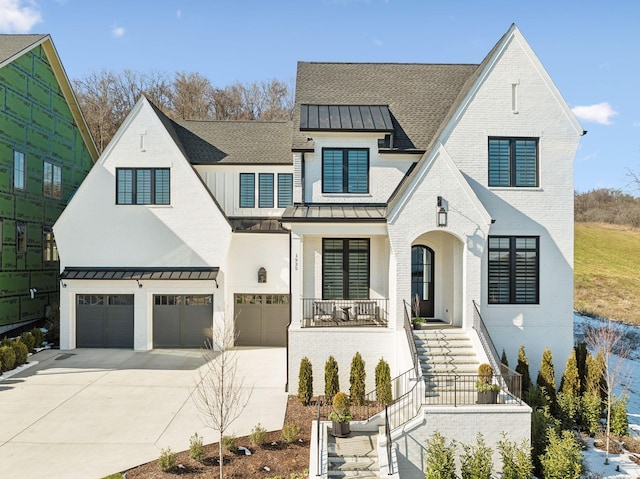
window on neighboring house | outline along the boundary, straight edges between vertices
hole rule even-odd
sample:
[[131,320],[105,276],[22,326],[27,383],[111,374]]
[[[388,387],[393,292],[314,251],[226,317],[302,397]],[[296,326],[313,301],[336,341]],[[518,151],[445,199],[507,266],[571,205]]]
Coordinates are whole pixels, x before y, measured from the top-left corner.
[[274,173],[259,173],[259,199],[258,204],[259,208],[274,208]]
[[57,246],[53,234],[52,227],[45,226],[43,229],[43,262],[54,262],[59,260]]
[[514,237],[492,236],[489,240],[489,260],[488,269],[489,289],[489,304],[539,304],[539,237]]
[[62,168],[58,165],[56,165],[47,161],[44,161],[43,184],[43,189],[44,195],[60,199],[62,198]]
[[170,204],[170,170],[166,168],[116,168],[116,204],[129,205],[166,205]]
[[489,138],[489,187],[538,187],[538,138]]
[[325,148],[322,153],[322,189],[323,193],[368,193],[369,179],[369,149],[331,149]]
[[22,190],[26,189],[26,166],[25,157],[24,153],[19,152],[14,150],[14,189]]
[[369,299],[369,291],[370,245],[369,239],[335,239],[323,238],[323,246],[322,264],[323,270],[322,283],[323,299]]
[[240,208],[255,208],[255,174],[251,173],[240,173],[239,204]]
[[287,173],[278,173],[278,208],[285,208],[293,204],[293,174]]
[[20,222],[16,222],[16,253],[26,253],[27,247],[27,227],[26,223]]

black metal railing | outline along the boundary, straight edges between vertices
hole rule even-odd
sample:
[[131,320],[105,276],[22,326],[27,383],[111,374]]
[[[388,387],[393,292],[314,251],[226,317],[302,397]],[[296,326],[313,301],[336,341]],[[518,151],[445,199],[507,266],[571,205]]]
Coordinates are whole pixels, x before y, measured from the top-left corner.
[[482,317],[477,303],[473,300],[474,310],[473,327],[476,331],[487,356],[494,371],[500,371],[500,386],[508,390],[510,394],[520,402],[522,401],[522,379],[520,374],[501,363],[495,346]]
[[403,301],[404,305],[404,328],[406,335],[408,344],[412,358],[416,377],[420,377],[421,373],[421,368],[420,364],[419,357],[413,336],[413,329],[409,314],[407,307],[408,305],[406,301]]
[[353,300],[343,299],[336,299],[328,300],[316,298],[302,298],[302,328],[317,327],[387,327],[388,321],[387,306],[389,300],[385,298],[369,299],[357,299]]
[[393,430],[416,417],[424,401],[424,393],[423,380],[412,381],[412,387],[403,395],[395,399],[392,405],[389,406],[388,411],[389,429]]
[[392,455],[392,448],[391,431],[390,424],[388,416],[388,407],[385,407],[385,426],[386,444],[387,466],[388,475],[394,475],[394,467]]
[[317,453],[316,462],[317,460],[316,471],[316,477],[320,477],[322,474],[322,464],[323,450],[321,446],[322,441],[321,438],[321,428],[320,421],[321,417],[320,414],[320,402],[318,402],[317,413],[316,428],[317,436],[316,441]]

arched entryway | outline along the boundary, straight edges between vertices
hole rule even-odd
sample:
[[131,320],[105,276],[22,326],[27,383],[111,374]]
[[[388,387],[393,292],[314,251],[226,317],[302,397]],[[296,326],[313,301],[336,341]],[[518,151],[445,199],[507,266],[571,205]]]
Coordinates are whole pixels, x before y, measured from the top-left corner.
[[423,245],[413,245],[411,252],[411,297],[413,313],[414,315],[418,314],[420,317],[433,318],[435,309],[434,294],[435,287],[434,283],[435,279],[434,271],[435,259],[434,251],[430,248]]

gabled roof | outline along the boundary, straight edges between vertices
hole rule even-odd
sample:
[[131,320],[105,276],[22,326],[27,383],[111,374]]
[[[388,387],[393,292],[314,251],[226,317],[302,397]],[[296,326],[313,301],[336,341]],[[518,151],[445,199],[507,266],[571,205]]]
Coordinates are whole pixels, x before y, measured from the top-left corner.
[[0,68],[8,62],[21,55],[30,49],[49,35],[43,34],[2,34],[0,37]]
[[291,145],[291,135],[292,123],[285,121],[204,121],[182,120],[174,123],[176,132],[181,142],[187,157],[192,164],[292,164]]
[[47,34],[4,34],[0,36],[0,68],[10,63],[15,59],[26,53],[36,47],[42,45],[50,65],[57,80],[61,91],[63,95],[94,163],[97,160],[99,155],[87,124],[81,111],[70,83],[63,66],[59,58],[51,37]]
[[479,65],[449,64],[347,63],[331,63],[299,62],[296,83],[296,105],[294,109],[294,123],[293,150],[310,148],[306,134],[300,130],[301,105],[305,104],[326,105],[387,105],[393,122],[393,149],[406,150],[426,150],[432,142],[435,134],[455,102],[470,76],[475,73]]

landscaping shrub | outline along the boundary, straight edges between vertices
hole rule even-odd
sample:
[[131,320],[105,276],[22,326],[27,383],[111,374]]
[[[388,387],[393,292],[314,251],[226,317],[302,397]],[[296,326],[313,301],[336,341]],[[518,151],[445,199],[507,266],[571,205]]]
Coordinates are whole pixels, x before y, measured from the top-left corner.
[[255,447],[262,446],[266,441],[266,436],[267,430],[258,423],[252,430],[249,436],[249,440],[251,445]]
[[339,393],[339,370],[337,362],[333,356],[329,356],[329,357],[325,365],[325,397],[328,404],[332,404],[333,398],[338,391]]
[[613,397],[611,405],[611,425],[610,429],[613,434],[620,436],[628,436],[628,422],[627,409],[628,397],[625,395],[621,397]]
[[35,339],[31,332],[23,332],[20,337],[21,342],[27,347],[28,352],[33,352],[34,347],[35,343]]
[[536,381],[538,387],[544,387],[549,397],[551,410],[553,414],[557,411],[556,406],[556,385],[554,368],[552,354],[548,346],[543,353],[541,364],[541,368]]
[[284,425],[281,431],[281,436],[284,442],[289,444],[293,442],[297,439],[299,432],[299,426],[294,422],[288,422],[284,424]]
[[34,348],[41,348],[44,341],[44,334],[41,329],[36,327],[31,330],[31,334],[33,335],[34,339]]
[[162,449],[158,462],[159,467],[163,472],[167,472],[173,469],[176,465],[176,455],[172,452],[170,446],[166,449]]
[[201,463],[203,462],[206,456],[206,452],[203,443],[203,438],[196,433],[190,437],[189,457]]
[[578,371],[578,375],[580,386],[580,394],[584,393],[586,389],[586,383],[587,367],[586,363],[589,353],[587,347],[587,343],[584,341],[579,341],[574,348],[576,359],[576,363]]
[[524,345],[521,345],[518,352],[518,358],[517,362],[516,371],[517,372],[522,375],[522,393],[524,398],[527,398],[531,389],[533,385],[531,379],[529,369],[529,362],[526,356],[525,352]]
[[28,351],[27,346],[19,339],[17,339],[12,342],[11,348],[12,347],[15,354],[15,367],[21,366],[27,362],[28,355]]
[[382,357],[375,369],[375,376],[376,398],[377,402],[386,406],[392,403],[392,398],[391,375],[389,365]]
[[460,456],[461,466],[461,479],[491,479],[491,472],[493,467],[492,458],[492,449],[485,444],[482,434],[478,433],[475,447],[464,444],[462,445],[464,453]]
[[446,446],[445,439],[437,430],[426,442],[425,465],[425,479],[456,479],[454,458],[455,452],[455,443],[451,442]]
[[571,431],[563,431],[561,437],[555,430],[550,429],[548,433],[548,445],[545,452],[540,459],[544,478],[547,479],[580,479],[582,471],[582,454],[580,449],[580,445]]
[[3,344],[0,348],[0,362],[2,365],[2,372],[7,371],[13,369],[15,366],[15,362],[16,358],[15,353],[12,347]]
[[576,354],[576,350],[574,349],[568,359],[565,367],[565,371],[562,377],[560,389],[563,393],[571,395],[575,397],[579,397],[581,393],[581,389],[580,378]]
[[585,392],[581,399],[580,425],[582,430],[586,431],[592,436],[596,433],[601,426],[600,418],[602,413],[602,409],[600,397],[599,395],[595,393]]
[[235,452],[237,449],[236,437],[234,436],[222,436],[221,441],[223,449],[224,449],[230,452]]
[[505,365],[505,366],[509,367],[509,363],[507,357],[505,349],[503,348],[502,354],[501,357],[501,364]]
[[338,392],[333,399],[333,406],[332,411],[329,415],[329,419],[333,421],[342,422],[350,421],[352,417],[350,411],[350,401],[349,397],[346,393],[342,392]]
[[557,397],[557,405],[558,415],[561,422],[561,427],[564,429],[576,429],[580,415],[580,410],[581,404],[580,397],[568,393],[560,392]]
[[47,322],[45,323],[45,327],[47,330],[45,337],[46,341],[53,344],[59,344],[60,326],[60,313],[58,304],[52,304],[47,312]]
[[530,447],[528,441],[523,440],[519,445],[506,439],[506,434],[503,433],[503,439],[497,443],[502,462],[502,479],[533,479],[533,466]]
[[303,357],[300,364],[298,386],[298,398],[301,403],[306,406],[310,403],[313,393],[313,375],[311,363],[307,357]]
[[351,362],[350,375],[350,397],[351,403],[357,406],[364,405],[366,392],[365,387],[366,372],[365,371],[365,363],[359,352],[356,352]]
[[532,413],[532,428],[531,432],[532,440],[532,455],[534,466],[534,472],[537,477],[541,477],[542,468],[540,460],[546,449],[548,444],[548,430],[552,428],[555,433],[559,428],[559,421],[554,418],[551,414],[547,405],[545,407],[534,409]]

